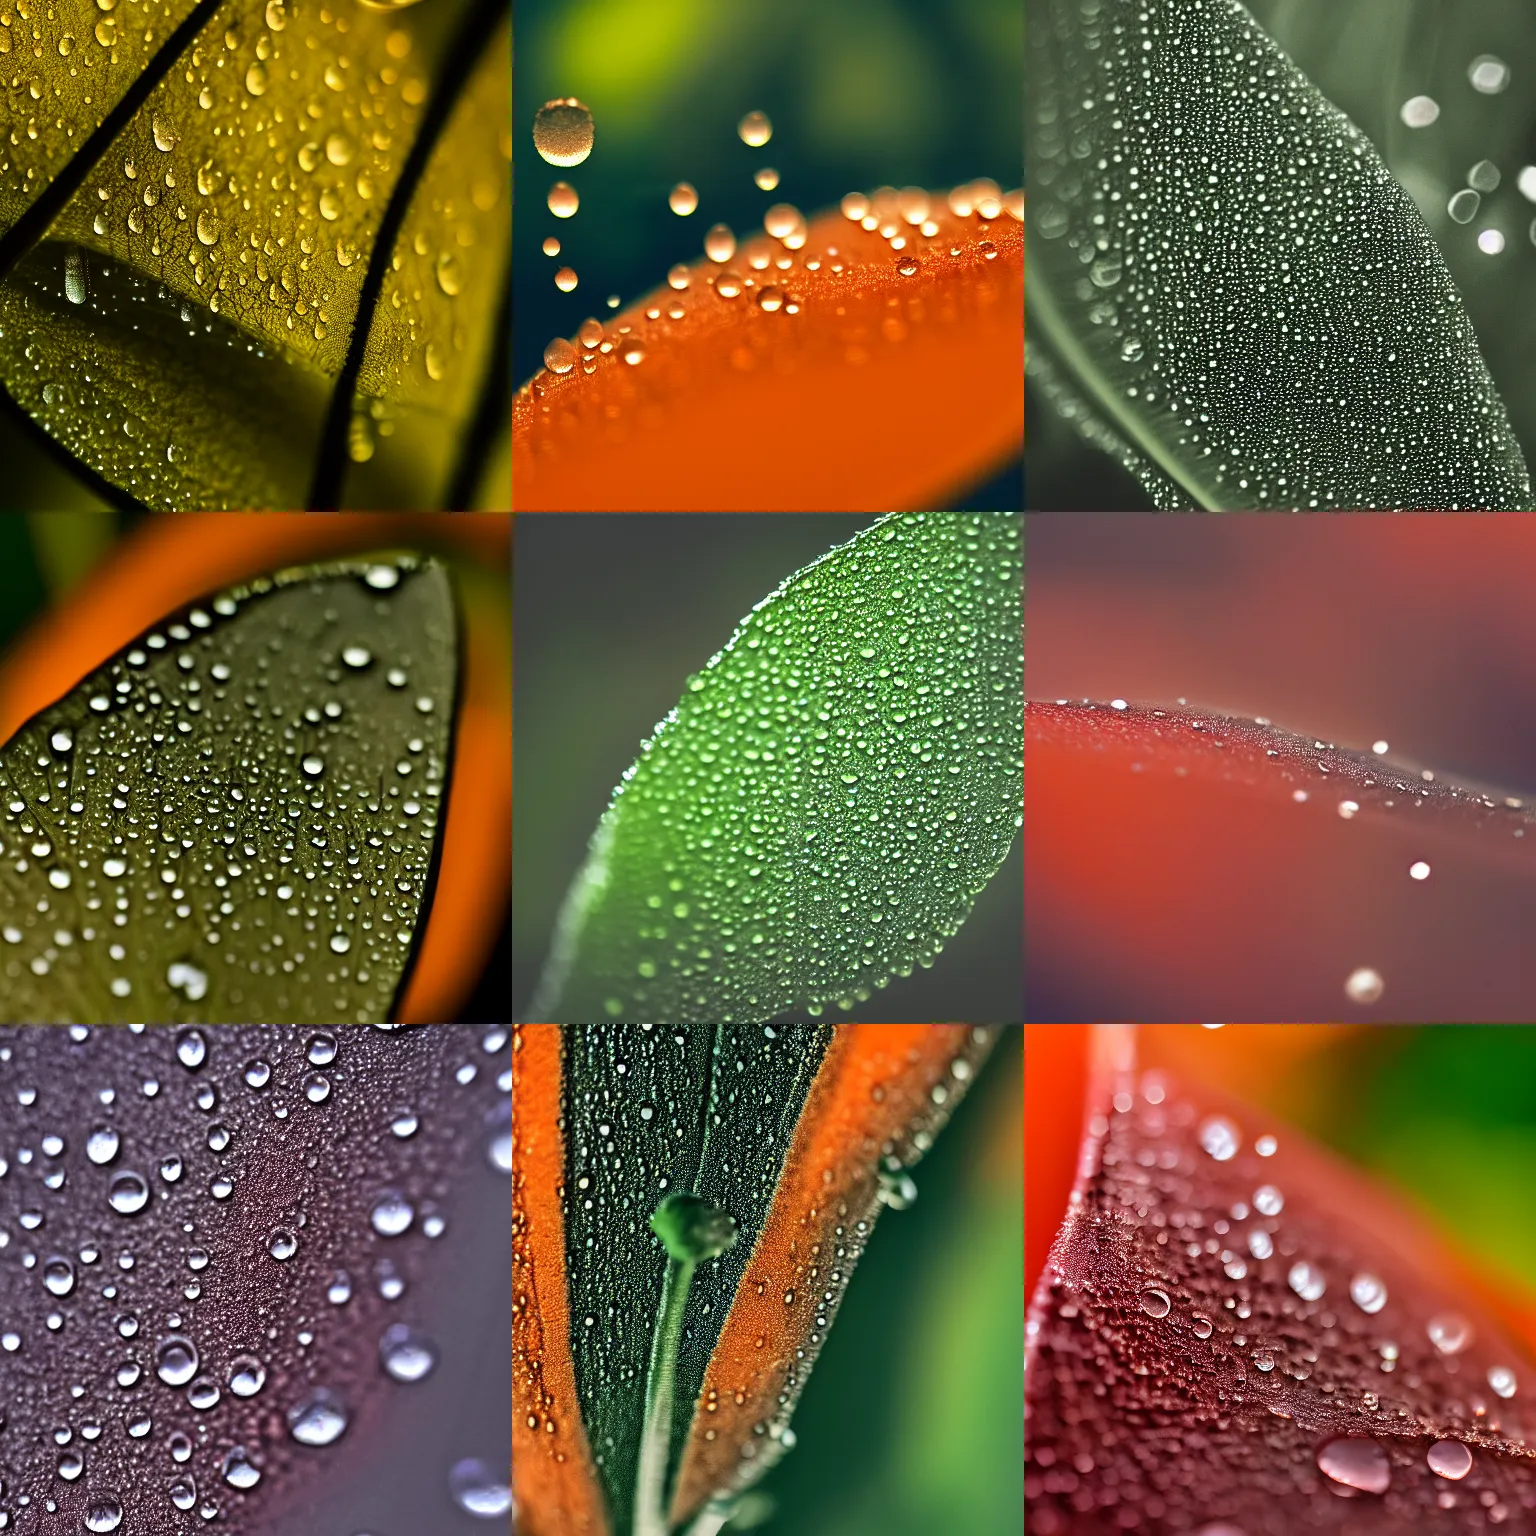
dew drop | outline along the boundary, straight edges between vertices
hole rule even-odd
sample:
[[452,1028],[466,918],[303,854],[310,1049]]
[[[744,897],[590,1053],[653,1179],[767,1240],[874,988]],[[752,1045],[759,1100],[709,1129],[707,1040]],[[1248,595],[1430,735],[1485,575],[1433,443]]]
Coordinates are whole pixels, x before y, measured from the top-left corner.
[[1412,129],[1428,126],[1436,121],[1440,114],[1439,105],[1431,97],[1420,95],[1411,98],[1404,102],[1400,110],[1400,117],[1404,124]]
[[1225,1117],[1213,1116],[1203,1122],[1199,1130],[1200,1144],[1212,1158],[1218,1161],[1230,1160],[1238,1151],[1239,1139],[1237,1127]]
[[698,197],[695,189],[690,183],[680,182],[673,187],[668,197],[669,206],[672,212],[679,216],[689,216],[697,209]]
[[1384,980],[1378,971],[1369,967],[1359,967],[1350,974],[1345,983],[1345,991],[1350,1000],[1358,1004],[1367,1005],[1378,1001],[1384,992]]
[[62,1298],[70,1294],[75,1286],[76,1277],[74,1268],[69,1260],[61,1256],[53,1256],[45,1262],[42,1273],[44,1285],[51,1295]]
[[1275,1186],[1266,1184],[1256,1191],[1253,1198],[1254,1207],[1263,1215],[1274,1216],[1280,1213],[1284,1205],[1283,1195]]
[[149,1201],[149,1188],[144,1178],[136,1172],[124,1171],[114,1176],[109,1187],[108,1200],[112,1209],[122,1215],[132,1215],[141,1212]]
[[1343,1437],[1328,1441],[1317,1449],[1316,1458],[1319,1469],[1333,1481],[1365,1493],[1380,1494],[1386,1492],[1391,1480],[1390,1466],[1385,1450],[1373,1439],[1365,1437]]
[[553,184],[547,196],[547,204],[551,213],[560,218],[568,218],[574,215],[579,205],[578,193],[568,184],[562,181]]
[[1356,1306],[1368,1314],[1374,1314],[1382,1310],[1387,1300],[1387,1289],[1384,1282],[1378,1276],[1363,1271],[1352,1278],[1350,1288],[1351,1297]]
[[196,1374],[200,1360],[196,1347],[189,1339],[179,1335],[171,1335],[159,1343],[156,1352],[156,1375],[166,1384],[173,1387],[185,1386]]
[[738,134],[742,141],[750,147],[760,147],[768,142],[772,135],[772,125],[766,114],[760,111],[750,111],[738,123]]
[[727,268],[716,276],[714,283],[715,290],[722,298],[733,299],[741,294],[742,288],[741,276],[732,269]]
[[245,73],[245,86],[249,94],[254,97],[261,97],[268,87],[268,73],[265,63],[258,58],[250,64]]
[[1473,1465],[1473,1457],[1469,1448],[1462,1442],[1454,1440],[1438,1440],[1427,1449],[1426,1460],[1431,1471],[1443,1478],[1458,1481],[1465,1477]]
[[1508,1367],[1500,1365],[1488,1369],[1487,1380],[1491,1388],[1499,1397],[1507,1399],[1515,1395],[1517,1388],[1517,1380],[1514,1372]]
[[574,269],[568,266],[563,266],[557,272],[554,279],[556,287],[563,292],[572,292],[578,285],[578,277]]
[[218,242],[220,231],[220,221],[211,213],[205,210],[198,214],[195,227],[198,241],[205,247],[210,247]]
[[774,169],[765,167],[758,170],[754,173],[754,182],[760,190],[769,191],[773,190],[778,186],[780,178],[778,172]]
[[117,1156],[120,1145],[120,1139],[116,1130],[108,1127],[99,1127],[90,1131],[86,1145],[86,1151],[89,1161],[98,1166],[108,1164]]
[[678,263],[669,269],[667,277],[669,286],[674,290],[681,291],[688,289],[691,282],[691,271],[685,263]]
[[242,1355],[234,1358],[230,1363],[227,1381],[230,1391],[237,1397],[248,1398],[257,1394],[265,1384],[266,1372],[263,1364],[256,1356]]
[[298,1247],[297,1239],[292,1232],[282,1229],[273,1232],[268,1242],[268,1251],[275,1260],[284,1261],[292,1257]]
[[413,1383],[424,1379],[434,1368],[438,1359],[438,1350],[434,1342],[423,1334],[406,1325],[396,1323],[385,1329],[380,1341],[380,1360],[384,1370],[393,1380],[404,1383]]
[[914,276],[920,270],[920,263],[916,257],[909,255],[899,256],[896,262],[896,269],[901,276]]
[[1321,1297],[1326,1289],[1326,1279],[1319,1268],[1306,1261],[1299,1261],[1291,1267],[1287,1277],[1288,1283],[1293,1291],[1305,1300],[1312,1301]]
[[152,116],[152,137],[156,148],[163,152],[170,152],[179,141],[179,134],[168,116],[155,112]]
[[1474,58],[1468,68],[1468,77],[1474,89],[1483,94],[1498,94],[1506,89],[1510,81],[1510,70],[1507,64],[1496,56],[1485,54]]
[[769,208],[763,220],[765,230],[769,235],[780,239],[792,233],[804,221],[800,211],[792,204],[776,204]]
[[541,158],[550,164],[563,167],[578,165],[587,159],[593,147],[594,127],[591,111],[574,96],[549,100],[535,114],[533,129],[534,144]]
[[92,1498],[87,1505],[84,1521],[85,1529],[97,1536],[116,1531],[121,1524],[123,1516],[121,1504],[114,1496],[99,1495]]
[[455,1464],[449,1475],[449,1489],[457,1505],[466,1512],[481,1518],[495,1518],[507,1515],[512,1507],[512,1494],[508,1483],[498,1478],[484,1462],[477,1459],[464,1459]]
[[222,1476],[226,1482],[237,1489],[244,1490],[254,1487],[261,1480],[261,1472],[249,1459],[244,1448],[236,1446],[227,1452],[221,1463]]
[[301,770],[308,778],[318,778],[322,776],[325,768],[324,759],[316,754],[305,755],[300,764]]
[[542,243],[543,254],[552,258],[560,255],[561,247],[560,240],[552,235],[544,239]]
[[570,373],[575,365],[577,354],[575,348],[564,338],[557,337],[548,343],[543,354],[545,366],[554,374],[563,375]]
[[305,1446],[322,1447],[334,1443],[346,1429],[348,1422],[347,1410],[336,1394],[324,1388],[317,1388],[307,1394],[289,1409],[286,1416],[291,1437]]
[[1431,1318],[1426,1327],[1426,1333],[1432,1344],[1443,1354],[1457,1354],[1472,1341],[1473,1331],[1471,1325],[1464,1317],[1453,1313],[1440,1313]]
[[1199,1314],[1193,1314],[1191,1320],[1192,1329],[1198,1339],[1206,1339],[1210,1337],[1213,1331],[1213,1326],[1209,1318]]
[[415,1212],[411,1204],[398,1192],[390,1190],[382,1193],[372,1208],[370,1220],[374,1230],[384,1237],[395,1237],[404,1234],[412,1224]]
[[757,294],[757,305],[766,312],[777,312],[783,307],[784,301],[783,291],[775,285],[765,285]]
[[709,259],[718,264],[722,264],[730,260],[735,253],[736,243],[733,232],[725,224],[716,224],[709,229],[704,239],[704,250]]
[[1451,219],[1460,224],[1467,224],[1476,216],[1481,204],[1481,198],[1478,192],[1469,188],[1463,188],[1454,194],[1448,202],[1447,211]]

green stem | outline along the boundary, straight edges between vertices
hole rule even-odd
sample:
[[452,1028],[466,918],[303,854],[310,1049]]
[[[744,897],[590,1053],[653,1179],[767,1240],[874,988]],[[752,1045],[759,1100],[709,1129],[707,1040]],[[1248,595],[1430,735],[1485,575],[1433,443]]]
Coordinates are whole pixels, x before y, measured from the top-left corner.
[[684,1311],[696,1263],[691,1260],[669,1257],[650,1355],[645,1413],[636,1481],[634,1508],[634,1536],[667,1536],[668,1524],[664,1510],[665,1486],[671,1439],[676,1358]]

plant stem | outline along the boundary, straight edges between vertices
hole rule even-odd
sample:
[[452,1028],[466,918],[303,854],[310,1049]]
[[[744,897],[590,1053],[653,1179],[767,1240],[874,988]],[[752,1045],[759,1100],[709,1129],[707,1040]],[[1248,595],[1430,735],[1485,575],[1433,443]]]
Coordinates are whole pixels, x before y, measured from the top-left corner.
[[652,1344],[648,1373],[646,1403],[634,1497],[634,1536],[667,1536],[668,1524],[664,1510],[665,1487],[671,1436],[676,1357],[683,1316],[695,1266],[694,1261],[669,1256]]

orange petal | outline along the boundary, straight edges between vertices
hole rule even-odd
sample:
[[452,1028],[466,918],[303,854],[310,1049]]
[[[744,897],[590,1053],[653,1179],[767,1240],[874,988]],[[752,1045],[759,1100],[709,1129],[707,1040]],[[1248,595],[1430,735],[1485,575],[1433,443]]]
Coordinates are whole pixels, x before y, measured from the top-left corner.
[[[835,211],[816,217],[798,253],[765,236],[747,242],[728,263],[693,265],[685,289],[661,288],[610,320],[593,348],[573,337],[574,365],[563,376],[544,370],[518,392],[513,405],[513,507],[522,510],[886,510],[940,505],[1021,452],[1023,437],[1023,224],[1011,214],[958,217],[938,200],[931,238],[894,216],[903,248]],[[740,294],[722,298],[719,281],[727,270],[739,276]],[[792,260],[789,270],[753,267],[754,246],[765,260]],[[771,286],[783,296],[783,308],[760,307]]]
[[513,1136],[512,1307],[513,1483],[526,1536],[605,1536],[608,1524],[580,1411],[570,1344],[564,1229],[560,1193],[564,1185],[564,1153],[561,1126],[561,1027],[535,1024],[513,1027],[513,1101],[517,1107]]
[[1085,1123],[1090,1025],[1026,1024],[1025,1028],[1025,1298],[1032,1294],[1067,1209]]
[[431,914],[398,1015],[404,1023],[449,1020],[494,946],[510,884],[510,707],[508,618],[504,607],[470,592],[469,571],[487,567],[504,586],[510,542],[510,518],[493,514],[204,513],[147,519],[59,606],[49,611],[11,648],[0,671],[0,741],[75,684],[83,675],[172,609],[210,591],[263,571],[371,549],[414,547],[458,557],[469,620],[465,627],[461,710],[442,859]]

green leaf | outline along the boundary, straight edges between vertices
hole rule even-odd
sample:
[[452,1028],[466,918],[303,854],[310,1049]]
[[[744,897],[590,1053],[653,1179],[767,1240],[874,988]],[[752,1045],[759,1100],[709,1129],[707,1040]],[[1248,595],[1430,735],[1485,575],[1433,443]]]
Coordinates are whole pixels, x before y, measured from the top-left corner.
[[0,1019],[9,1022],[383,1022],[402,988],[436,865],[458,670],[453,596],[445,569],[401,555],[381,562],[345,562],[279,572],[178,612],[100,667],[22,727],[0,751]]
[[728,644],[697,675],[618,786],[567,901],[531,1017],[566,1022],[608,1019],[745,1022],[800,1008],[817,1015],[829,1001],[845,1007],[936,956],[1005,856],[1022,824],[1022,525],[1018,513],[891,514],[787,580],[745,618]]
[[1116,452],[1164,507],[1524,508],[1532,504],[1528,472],[1455,287],[1422,217],[1364,136],[1311,85],[1235,0],[1190,0],[1177,6],[1103,4],[1101,0],[1047,0],[1030,32],[1030,371],[1091,440]]
[[489,386],[508,271],[509,47],[506,10],[489,0],[458,0],[404,8],[382,1],[332,9],[308,0],[250,0],[234,14],[214,0],[127,0],[113,11],[71,0],[27,21],[27,74],[16,75],[9,27],[0,38],[9,89],[0,90],[0,127],[9,151],[0,173],[0,380],[6,396],[76,460],[83,475],[122,504],[169,510],[365,505],[371,508],[440,505],[470,439],[477,401]]

